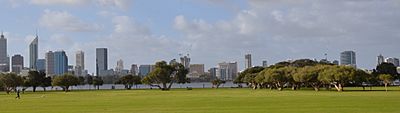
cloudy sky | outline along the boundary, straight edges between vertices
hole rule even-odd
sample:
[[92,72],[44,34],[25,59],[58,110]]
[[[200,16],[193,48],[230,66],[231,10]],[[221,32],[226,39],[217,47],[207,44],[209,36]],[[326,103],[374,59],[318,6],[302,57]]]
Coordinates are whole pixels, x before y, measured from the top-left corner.
[[328,54],[328,60],[339,59],[339,52],[347,50],[356,51],[358,67],[370,69],[376,67],[376,56],[381,54],[387,57],[400,57],[400,2],[395,0],[264,0],[116,0],[1,0],[0,15],[0,27],[8,40],[8,54],[11,56],[15,54],[22,54],[25,58],[25,66],[28,66],[28,43],[33,40],[36,28],[39,32],[39,57],[44,59],[44,52],[51,50],[66,50],[70,64],[75,64],[75,52],[82,49],[86,54],[86,66],[90,72],[95,72],[95,47],[109,47],[109,68],[114,68],[118,59],[124,60],[125,69],[131,64],[151,64],[157,61],[178,58],[180,54],[190,53],[192,63],[204,63],[207,68],[215,66],[219,62],[228,61],[237,61],[241,70],[244,66],[244,54],[251,53],[254,65],[261,65],[261,60],[267,60],[271,64],[284,60],[301,58],[320,59],[324,58],[324,53]]

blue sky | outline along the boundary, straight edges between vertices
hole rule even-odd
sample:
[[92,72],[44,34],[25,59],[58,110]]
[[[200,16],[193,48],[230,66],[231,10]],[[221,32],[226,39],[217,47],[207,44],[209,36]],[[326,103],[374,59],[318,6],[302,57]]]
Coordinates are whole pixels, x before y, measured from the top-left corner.
[[180,53],[189,53],[192,58],[192,63],[204,63],[207,68],[216,66],[218,62],[228,61],[237,61],[241,70],[244,66],[244,54],[249,53],[253,54],[253,65],[261,65],[261,60],[266,60],[271,64],[284,60],[302,58],[319,59],[324,58],[324,53],[328,54],[328,60],[339,59],[340,51],[351,50],[357,51],[357,67],[371,69],[376,65],[376,56],[382,54],[386,57],[400,57],[399,47],[400,37],[400,2],[393,0],[378,1],[374,0],[354,1],[343,0],[331,1],[298,0],[294,1],[286,0],[272,1],[268,0],[135,0],[2,0],[0,10],[1,17],[0,28],[4,31],[9,44],[7,53],[11,56],[15,54],[22,54],[25,59],[25,66],[28,66],[28,44],[33,38],[36,28],[39,32],[39,57],[44,59],[44,52],[51,50],[66,50],[71,65],[75,64],[75,52],[82,49],[86,54],[86,66],[90,72],[95,72],[95,47],[109,47],[109,68],[114,68],[118,59],[124,60],[125,69],[129,69],[131,64],[151,64],[157,61],[178,58]]

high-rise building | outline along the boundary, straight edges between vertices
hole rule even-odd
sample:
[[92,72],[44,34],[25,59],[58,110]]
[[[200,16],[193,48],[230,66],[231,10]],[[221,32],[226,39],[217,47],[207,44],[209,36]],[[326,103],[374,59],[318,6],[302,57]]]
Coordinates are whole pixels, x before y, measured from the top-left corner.
[[392,63],[394,66],[399,67],[399,59],[397,58],[391,57],[389,57],[384,60],[388,63]]
[[84,52],[83,51],[77,51],[76,54],[76,66],[80,66],[84,71],[85,67]]
[[182,65],[187,69],[191,68],[190,67],[190,61],[189,54],[186,55],[188,56],[184,56],[180,58],[181,62]]
[[84,56],[84,52],[82,51],[77,51],[76,54],[76,59],[75,70],[74,72],[76,76],[84,76],[86,75],[85,70]]
[[121,59],[117,61],[117,64],[115,70],[117,74],[121,74],[124,69],[123,60]]
[[250,68],[252,67],[252,63],[251,54],[246,54],[245,57],[245,69]]
[[265,60],[263,61],[262,62],[262,66],[264,67],[268,67],[267,61]]
[[68,59],[66,54],[65,51],[55,51],[54,54],[54,74],[57,75],[61,75],[68,72]]
[[147,76],[147,74],[151,71],[151,67],[153,66],[150,65],[140,65],[139,68],[139,74],[138,75],[142,77]]
[[29,61],[30,59],[29,64],[30,62],[29,67],[30,68],[36,70],[37,68],[36,69],[36,64],[38,57],[38,35],[36,35],[35,39],[30,43],[29,48]]
[[12,57],[12,66],[11,64],[12,68],[12,72],[17,73],[15,74],[20,74],[20,73],[22,70],[24,66],[23,56],[19,55],[21,54],[17,54],[13,56]]
[[45,61],[46,59],[45,68],[46,74],[49,76],[51,76],[55,74],[54,70],[55,68],[55,63],[54,52],[50,51],[48,51],[45,55]]
[[232,62],[230,63],[224,62],[220,63],[218,65],[217,75],[216,73],[217,78],[221,79],[222,80],[230,81],[234,80],[238,73],[238,71],[237,62]]
[[205,74],[204,68],[204,64],[190,64],[190,67],[188,77],[191,78],[198,78],[202,75]]
[[349,66],[356,67],[356,55],[354,51],[343,51],[345,52],[341,52],[340,55],[340,65],[345,65]]
[[108,53],[107,48],[96,48],[96,75],[101,76],[105,75],[101,72],[104,72],[108,70]]
[[9,58],[7,52],[7,39],[4,37],[3,32],[2,32],[0,36],[0,72],[9,72],[10,64]]
[[211,68],[207,71],[210,73],[211,79],[211,80],[215,80],[215,79],[217,76],[217,72],[218,68],[214,67],[212,68]]
[[45,72],[46,68],[45,63],[46,65],[46,60],[44,59],[38,59],[36,62],[36,70],[38,71]]
[[377,60],[378,64],[376,65],[379,65],[383,63],[384,61],[385,63],[384,58],[384,56],[382,56],[381,53],[378,57],[377,55]]
[[138,66],[136,64],[132,64],[131,67],[130,73],[133,75],[138,75]]

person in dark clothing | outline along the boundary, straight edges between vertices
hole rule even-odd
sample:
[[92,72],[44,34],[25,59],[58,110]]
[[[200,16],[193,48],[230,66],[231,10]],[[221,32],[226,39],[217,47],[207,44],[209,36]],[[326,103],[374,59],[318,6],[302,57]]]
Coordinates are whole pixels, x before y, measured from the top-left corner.
[[17,90],[17,94],[16,99],[20,99],[20,90]]

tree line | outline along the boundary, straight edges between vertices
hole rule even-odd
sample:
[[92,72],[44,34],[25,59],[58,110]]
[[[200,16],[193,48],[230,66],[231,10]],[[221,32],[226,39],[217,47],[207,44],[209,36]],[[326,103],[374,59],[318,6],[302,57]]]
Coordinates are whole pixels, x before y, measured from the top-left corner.
[[360,86],[364,88],[368,86],[377,86],[383,83],[387,91],[387,87],[394,79],[399,79],[399,75],[396,68],[393,64],[389,63],[383,63],[379,65],[370,73],[366,72],[366,71],[349,66],[341,66],[328,63],[320,62],[315,61],[307,59],[302,59],[291,62],[280,62],[274,65],[265,68],[263,67],[255,67],[249,68],[240,73],[238,77],[234,81],[234,83],[239,84],[245,83],[248,86],[254,89],[258,89],[267,88],[273,89],[282,90],[286,87],[291,87],[292,90],[296,90],[302,87],[312,87],[315,91],[319,91],[322,86],[328,89],[333,86],[337,91],[343,91],[343,87],[347,86]]
[[[383,63],[377,66],[371,73],[348,66],[342,66],[334,65],[329,63],[319,62],[307,59],[302,59],[291,62],[280,62],[274,65],[267,67],[255,67],[249,68],[240,73],[233,82],[241,87],[241,84],[247,84],[247,86],[253,89],[263,89],[265,88],[281,90],[290,86],[293,91],[305,87],[312,87],[315,91],[319,91],[321,87],[329,89],[333,86],[338,91],[343,91],[343,87],[348,86],[360,86],[364,88],[370,86],[375,86],[383,84],[386,87],[394,80],[399,78],[396,68],[392,63]],[[66,74],[58,76],[46,76],[46,72],[30,71],[27,76],[22,77],[12,73],[0,73],[0,90],[3,90],[9,93],[17,90],[17,87],[22,87],[23,91],[31,86],[34,93],[38,87],[42,87],[44,91],[46,91],[46,87],[55,86],[61,87],[63,91],[69,91],[71,86],[83,85],[88,84],[93,86],[98,89],[104,83],[102,78],[97,76],[74,76],[70,74]],[[127,90],[139,84],[144,84],[164,90],[170,90],[173,83],[183,84],[191,82],[186,76],[188,74],[189,70],[179,63],[168,63],[164,61],[160,61],[155,63],[155,69],[146,76],[142,78],[135,75],[126,75],[119,78],[114,84],[123,84]],[[226,81],[216,79],[211,82],[213,84],[213,88],[217,88]]]

